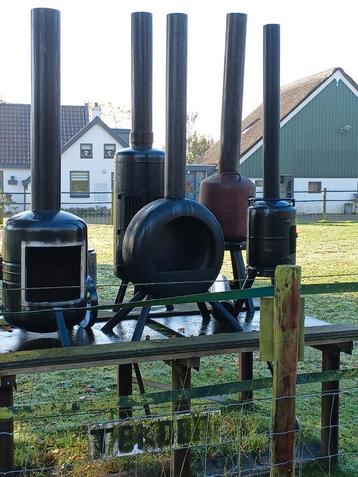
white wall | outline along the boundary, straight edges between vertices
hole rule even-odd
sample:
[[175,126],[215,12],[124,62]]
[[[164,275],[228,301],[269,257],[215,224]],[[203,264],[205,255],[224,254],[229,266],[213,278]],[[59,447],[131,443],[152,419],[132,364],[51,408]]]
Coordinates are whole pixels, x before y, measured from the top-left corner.
[[[0,169],[3,171],[4,185],[4,190],[5,194],[11,194],[12,203],[5,205],[5,209],[7,213],[16,213],[24,210],[24,189],[22,181],[28,178],[30,174],[30,168],[26,169],[26,168],[11,168],[7,169]],[[17,182],[17,185],[12,185],[7,182],[10,180],[12,175]],[[28,193],[25,201],[30,202],[30,196]]]
[[[63,209],[74,207],[100,207],[105,206],[110,207],[111,195],[111,174],[114,170],[114,159],[104,159],[104,144],[116,144],[118,150],[124,147],[98,124],[96,124],[77,141],[68,148],[62,155],[61,177],[62,205]],[[90,192],[99,191],[103,191],[103,193],[91,194],[89,198],[76,198],[70,197],[70,171],[89,171],[90,188]],[[93,158],[80,158],[80,143],[91,143],[93,148]],[[100,205],[99,202],[107,202]]]
[[[323,189],[327,188],[327,213],[342,214],[344,213],[344,204],[348,202],[352,202],[354,191],[357,193],[358,178],[296,178],[294,182],[296,205],[298,213],[314,214],[315,213],[322,213],[323,203]],[[321,193],[307,193],[308,187],[308,182],[312,182],[321,182]]]
[[[344,204],[348,202],[352,202],[354,191],[358,194],[358,178],[294,178],[294,197],[296,201],[296,208],[298,213],[303,214],[321,214],[323,210],[323,189],[327,188],[327,213],[344,214]],[[308,193],[308,182],[321,182],[321,193]],[[262,194],[262,187],[256,187],[256,194],[259,198]],[[255,182],[255,178],[251,181]]]

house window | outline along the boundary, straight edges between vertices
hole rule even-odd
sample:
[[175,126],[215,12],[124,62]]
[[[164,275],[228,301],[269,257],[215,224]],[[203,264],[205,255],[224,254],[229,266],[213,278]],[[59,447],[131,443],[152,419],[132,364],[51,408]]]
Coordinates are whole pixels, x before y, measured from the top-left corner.
[[255,182],[255,186],[258,187],[263,187],[263,179],[256,179]]
[[308,192],[311,193],[321,193],[322,187],[322,183],[319,181],[309,181],[308,184]]
[[116,145],[114,144],[104,144],[104,158],[110,158],[110,159],[114,158],[115,153],[116,149]]
[[88,143],[81,143],[80,146],[80,158],[93,158],[93,153],[92,144]]
[[90,197],[89,190],[90,192],[89,185],[89,171],[70,171],[70,197],[77,198],[86,198]]

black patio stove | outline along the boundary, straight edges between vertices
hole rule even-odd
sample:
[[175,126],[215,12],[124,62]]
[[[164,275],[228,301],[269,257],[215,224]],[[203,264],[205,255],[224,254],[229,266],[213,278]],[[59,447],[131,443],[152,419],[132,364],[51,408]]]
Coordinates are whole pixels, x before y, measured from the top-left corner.
[[120,150],[116,155],[115,166],[114,195],[115,199],[114,228],[114,271],[116,276],[122,280],[116,299],[116,303],[122,302],[127,288],[128,278],[123,265],[122,252],[123,239],[127,228],[134,215],[143,207],[152,201],[163,197],[164,187],[164,151],[153,149],[152,114],[152,14],[145,12],[136,12],[131,14],[131,57],[132,65],[131,69],[132,83],[132,120],[131,143],[132,147]]
[[[224,242],[221,228],[217,220],[209,210],[197,202],[185,198],[186,123],[187,41],[187,15],[177,13],[167,15],[167,63],[165,191],[164,198],[153,202],[145,206],[135,215],[127,228],[123,242],[123,261],[126,273],[131,282],[135,284],[138,292],[133,298],[133,302],[145,298],[163,298],[195,293],[206,293],[218,276],[222,263],[224,251]],[[150,306],[144,306],[137,322],[133,337],[134,342],[140,338],[150,311]],[[241,329],[240,325],[224,307],[220,302],[211,306],[220,312],[220,317],[235,329]],[[129,308],[118,311],[102,329],[106,332],[110,332],[116,324],[128,314]],[[204,315],[209,313],[204,304],[200,304],[199,309]]]
[[275,266],[285,264],[295,264],[296,258],[296,211],[294,205],[294,200],[285,198],[280,199],[279,188],[279,148],[280,126],[280,28],[278,24],[264,25],[264,100],[263,104],[264,122],[263,140],[264,162],[264,187],[263,198],[252,200],[249,210],[247,259],[249,279],[252,280],[257,275],[274,278]]
[[50,9],[32,9],[31,25],[32,31],[32,92],[31,115],[31,166],[32,188],[32,211],[20,212],[7,220],[4,231],[4,266],[3,299],[6,321],[24,330],[39,332],[48,332],[58,330],[63,343],[66,344],[68,336],[66,328],[78,324],[84,320],[86,316],[87,292],[87,226],[83,220],[72,214],[60,210],[60,165],[61,161],[60,112],[60,12]]

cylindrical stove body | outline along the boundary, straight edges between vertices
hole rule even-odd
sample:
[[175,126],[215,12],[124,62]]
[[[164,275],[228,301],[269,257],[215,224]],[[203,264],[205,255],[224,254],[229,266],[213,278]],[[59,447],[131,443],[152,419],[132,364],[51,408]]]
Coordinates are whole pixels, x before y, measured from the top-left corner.
[[248,204],[250,198],[255,196],[255,185],[247,178],[239,174],[227,173],[214,174],[202,181],[200,189],[200,202],[210,210],[218,220],[220,224],[226,241],[241,241],[246,239],[247,227]]
[[247,247],[247,259],[250,270],[254,271],[256,274],[264,276],[274,276],[275,266],[280,265],[295,264],[296,260],[296,210],[294,206],[294,201],[289,199],[275,200],[256,199],[251,201],[249,212]]
[[200,202],[204,205],[214,214],[221,226],[226,241],[241,241],[246,240],[248,200],[255,195],[255,185],[247,178],[242,176],[238,173],[240,152],[244,73],[246,28],[246,14],[232,13],[227,15],[224,72],[222,106],[220,150],[218,169],[218,173],[211,176],[202,181],[200,188]]
[[153,201],[163,197],[164,183],[164,152],[160,150],[150,148],[146,150],[127,148],[120,151],[116,154],[115,167],[114,192],[114,239],[115,275],[120,279],[126,278],[126,274],[123,267],[122,250],[124,236],[130,222],[139,210],[147,204]]
[[122,149],[116,154],[115,165],[114,192],[114,274],[121,279],[127,279],[125,271],[123,267],[122,250],[124,235],[131,220],[138,211],[148,203],[163,197],[164,185],[164,152],[152,148],[153,139],[152,124],[152,14],[145,12],[134,12],[132,16],[131,42],[132,54],[132,115],[131,148]]
[[[58,329],[53,307],[62,307],[66,324],[69,328],[82,321],[85,315],[85,310],[75,309],[86,307],[86,289],[85,284],[87,252],[87,227],[84,221],[72,214],[63,211],[51,212],[53,211],[33,212],[28,211],[15,215],[8,219],[4,232],[4,265],[3,292],[4,310],[10,313],[5,316],[7,322],[25,330],[37,332],[49,332]],[[66,308],[75,308],[71,311],[66,311]]]

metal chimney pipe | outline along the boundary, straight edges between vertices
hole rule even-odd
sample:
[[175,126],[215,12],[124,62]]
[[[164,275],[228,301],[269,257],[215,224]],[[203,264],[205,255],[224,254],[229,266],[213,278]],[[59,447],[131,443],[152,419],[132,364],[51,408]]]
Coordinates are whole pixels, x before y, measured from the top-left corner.
[[166,91],[166,146],[165,169],[165,181],[164,194],[166,198],[185,198],[185,175],[186,153],[186,126],[187,112],[186,108],[187,92],[187,14],[175,13],[167,15]]
[[150,148],[153,142],[152,121],[152,22],[152,14],[145,12],[136,12],[131,15],[131,79],[132,89],[131,93],[132,101],[132,120],[131,143],[133,148],[142,149]]
[[240,156],[242,111],[243,95],[245,53],[245,46],[247,15],[240,13],[227,13],[224,72],[221,125],[221,136],[219,162],[218,168],[219,174],[224,173],[236,173],[238,168],[238,163]]
[[54,211],[60,210],[61,196],[60,186],[61,180],[60,172],[61,162],[61,117],[60,94],[60,11],[44,8],[36,8],[31,11],[32,69],[31,133],[31,169],[32,191],[32,207],[33,211],[50,210]]
[[264,75],[263,79],[264,89],[263,115],[264,119],[263,143],[264,159],[264,180],[263,195],[264,199],[280,199],[279,170],[280,122],[280,26],[277,24],[269,24],[264,26]]

